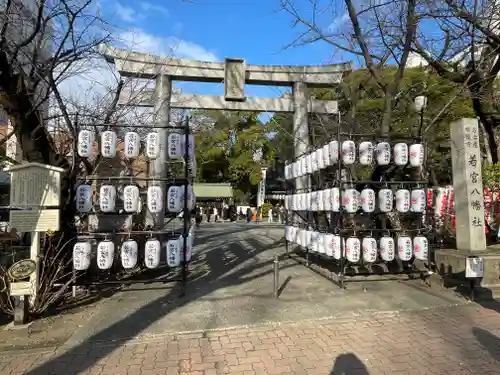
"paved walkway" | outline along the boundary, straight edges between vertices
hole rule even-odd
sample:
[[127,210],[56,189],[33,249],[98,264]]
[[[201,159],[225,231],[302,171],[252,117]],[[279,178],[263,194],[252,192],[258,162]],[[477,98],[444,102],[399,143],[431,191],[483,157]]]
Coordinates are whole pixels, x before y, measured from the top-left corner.
[[473,304],[407,312],[383,312],[362,316],[348,316],[330,320],[320,320],[274,326],[261,325],[254,327],[152,336],[148,339],[129,341],[125,343],[102,342],[76,348],[61,349],[55,352],[33,352],[28,354],[0,357],[0,373],[4,375],[72,375],[76,374],[115,375],[174,375],[183,374],[200,375],[233,374],[256,375],[263,374],[376,375],[475,374],[479,375],[500,374],[500,315],[492,306],[483,308]]

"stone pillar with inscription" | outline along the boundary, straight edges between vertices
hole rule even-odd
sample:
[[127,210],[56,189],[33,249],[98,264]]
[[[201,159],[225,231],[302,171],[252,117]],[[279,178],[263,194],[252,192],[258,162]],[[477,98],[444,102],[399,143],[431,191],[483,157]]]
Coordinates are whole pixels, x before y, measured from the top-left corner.
[[486,241],[484,217],[484,205],[480,150],[479,143],[479,129],[477,119],[464,118],[452,123],[450,129],[452,162],[453,170],[453,179],[456,220],[456,246],[458,250],[472,252],[484,252],[486,248]]

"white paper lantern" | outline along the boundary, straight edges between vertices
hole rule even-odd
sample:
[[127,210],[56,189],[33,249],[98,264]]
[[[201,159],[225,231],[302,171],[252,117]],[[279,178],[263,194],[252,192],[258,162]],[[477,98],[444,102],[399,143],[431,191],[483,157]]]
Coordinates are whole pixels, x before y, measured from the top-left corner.
[[399,258],[403,261],[407,261],[411,260],[413,253],[412,243],[412,239],[408,236],[402,235],[404,236],[399,236],[397,241],[398,247],[398,254]]
[[298,229],[297,240],[297,245],[302,246],[300,247],[305,247],[306,241],[306,230],[302,228],[300,228]]
[[345,165],[351,165],[355,163],[356,157],[356,146],[354,142],[350,140],[349,140],[342,142],[342,160]]
[[139,208],[139,189],[137,186],[133,185],[129,185],[124,187],[123,193],[123,197],[124,211],[129,213],[133,213],[138,212]]
[[339,187],[335,187],[330,189],[330,193],[331,209],[332,212],[340,212],[341,202],[341,196]]
[[173,213],[180,212],[183,208],[183,203],[181,199],[182,194],[181,190],[182,186],[170,186],[167,193],[167,210],[170,212],[175,212]]
[[295,172],[295,177],[301,177],[303,175],[302,170],[302,158],[299,158],[295,163],[296,167],[295,168],[296,174]]
[[308,249],[310,249],[312,244],[312,239],[313,231],[309,230],[305,230],[304,233],[304,242],[303,246]]
[[131,239],[124,241],[121,247],[121,259],[122,265],[124,269],[130,269],[134,268],[137,264],[138,260],[138,243],[134,240]]
[[194,249],[194,241],[195,235],[194,231],[191,231],[190,229],[190,231],[187,238],[187,249],[186,260],[187,262],[191,261]]
[[115,246],[113,242],[105,240],[99,243],[97,249],[97,262],[98,268],[102,270],[106,270],[110,269],[112,265],[114,260],[114,256]]
[[77,186],[76,193],[76,208],[78,212],[82,213],[86,213],[90,212],[93,206],[92,195],[92,186],[84,184]]
[[297,237],[298,229],[299,228],[292,226],[290,228],[290,242],[292,243],[296,243],[297,241]]
[[300,196],[301,198],[300,194],[294,194],[294,199],[293,201],[294,205],[293,210],[299,211],[300,209],[300,203],[301,205],[300,199],[301,201]]
[[291,241],[291,229],[292,227],[287,225],[286,224],[284,228],[285,240],[287,241]]
[[322,170],[322,169],[326,168],[327,164],[325,163],[325,159],[323,155],[323,148],[320,148],[316,150],[318,165],[318,170]]
[[318,240],[318,252],[322,254],[326,254],[325,236],[325,234],[323,233],[319,233]]
[[[190,185],[187,185],[187,205],[188,210],[192,210],[194,208],[196,201],[192,185],[188,184]],[[186,186],[184,185],[183,185],[179,187],[180,192],[180,196],[179,198],[181,202],[181,206],[182,206],[185,198]]]
[[318,155],[316,151],[314,151],[310,154],[311,166],[311,173],[317,172],[319,169],[319,164]]
[[318,211],[318,204],[317,206],[318,201],[317,194],[318,196],[317,191],[314,191],[309,193],[310,197],[310,204],[307,208],[307,210],[314,211]]
[[308,175],[312,173],[312,156],[313,155],[309,154],[305,156],[303,160],[304,160],[303,169],[304,167],[304,175]]
[[410,208],[410,191],[406,189],[400,189],[395,192],[396,209],[397,211],[403,213],[408,212]]
[[192,239],[190,242],[189,238],[189,234],[186,240],[186,246],[184,246],[184,240],[183,236],[178,237],[178,241],[180,245],[180,261],[181,263],[185,262],[189,262],[191,260],[192,252]]
[[329,148],[329,156],[330,158],[329,165],[332,165],[337,163],[339,159],[339,142],[337,141],[331,141],[328,146]]
[[148,239],[145,244],[145,264],[147,268],[152,269],[157,268],[159,265],[161,257],[161,245],[159,240],[155,239]]
[[176,267],[180,265],[181,261],[181,255],[182,245],[179,239],[172,239],[168,241],[167,242],[167,263],[169,267]]
[[376,149],[376,160],[378,165],[386,165],[390,164],[391,156],[391,147],[389,143],[387,142],[381,142],[377,144]]
[[[195,141],[194,136],[193,134],[189,134],[187,137],[188,144],[187,148],[188,157],[191,157],[195,155]],[[185,135],[183,139],[183,145],[184,151],[185,153],[185,148],[186,138]]]
[[394,260],[395,256],[395,243],[393,238],[386,236],[385,236],[380,239],[380,255],[383,261],[390,262]]
[[140,150],[140,135],[135,132],[128,132],[125,134],[124,141],[124,153],[125,157],[130,158],[135,158],[139,156]]
[[371,165],[373,161],[373,156],[374,148],[372,143],[368,141],[364,141],[359,144],[359,161],[361,165]]
[[394,147],[394,163],[399,166],[404,166],[408,164],[408,145],[405,143],[397,143]]
[[312,252],[319,252],[319,241],[320,233],[316,231],[311,231],[311,238],[310,245],[309,247]]
[[341,239],[339,235],[330,234],[326,234],[325,237],[324,241],[325,245],[326,255],[332,257],[338,261],[341,257]]
[[182,145],[182,139],[184,135],[177,133],[170,133],[168,136],[168,157],[171,158],[180,158],[184,157],[184,151]]
[[290,164],[286,164],[284,168],[284,172],[285,180],[289,181],[292,177],[291,165]]
[[416,236],[413,240],[413,254],[416,259],[423,261],[428,261],[429,250],[429,246],[427,238],[423,236]]
[[414,144],[409,147],[409,157],[410,165],[413,167],[419,167],[423,165],[425,152],[424,150],[424,146],[421,144]]
[[157,132],[152,132],[147,134],[146,139],[146,154],[149,159],[155,159],[159,157],[160,151],[160,134]]
[[374,190],[369,188],[366,188],[361,191],[360,196],[360,202],[362,210],[367,213],[374,212],[375,208],[376,199]]
[[303,211],[309,210],[311,209],[312,201],[312,193],[310,192],[308,193],[304,193],[300,194],[300,210],[305,210]]
[[296,178],[299,177],[299,163],[297,162],[293,162],[292,165],[292,169],[291,167],[292,173],[292,178]]
[[82,130],[78,133],[77,152],[80,157],[82,157],[87,158],[91,156],[92,156],[93,152],[94,140],[95,140],[93,131],[88,130]]
[[300,228],[296,228],[295,239],[295,243],[300,246],[301,245],[302,233],[302,229]]
[[150,186],[147,190],[147,204],[148,210],[152,213],[158,213],[162,212],[163,208],[163,191],[161,187],[159,186]]
[[318,191],[317,192],[317,197],[316,195],[317,205],[317,211],[323,211],[325,210],[324,205],[324,191],[322,190]]
[[100,188],[99,198],[100,210],[107,213],[115,211],[116,191],[115,186],[111,185],[102,185]]
[[331,197],[331,189],[324,189],[322,193],[323,203],[323,207],[324,211],[331,211],[332,206]]
[[411,191],[411,211],[417,213],[422,213],[425,211],[426,207],[426,194],[424,189],[416,189]]
[[189,176],[194,177],[196,177],[197,173],[197,165],[196,158],[193,156],[189,158],[188,165],[188,172]]
[[78,271],[82,271],[86,270],[90,267],[91,249],[91,244],[88,242],[77,242],[73,248],[73,268]]
[[392,190],[387,188],[384,188],[379,190],[378,196],[379,204],[379,210],[382,212],[388,212],[392,211],[393,207],[393,194]]
[[350,188],[345,190],[344,190],[342,194],[342,206],[345,211],[349,213],[356,213],[359,207],[358,198],[358,193],[356,189]]
[[374,263],[377,259],[377,244],[376,240],[372,237],[365,237],[362,241],[362,246],[363,258],[364,262],[369,263]]
[[116,156],[117,144],[117,136],[115,132],[111,131],[104,131],[101,135],[101,153],[103,157],[107,158],[111,158]]
[[361,247],[360,240],[355,237],[351,237],[346,240],[345,245],[345,255],[347,260],[352,263],[356,263],[359,262],[361,254]]
[[330,152],[329,145],[327,144],[322,147],[322,155],[323,163],[322,161],[323,168],[325,168],[330,165],[331,165]]

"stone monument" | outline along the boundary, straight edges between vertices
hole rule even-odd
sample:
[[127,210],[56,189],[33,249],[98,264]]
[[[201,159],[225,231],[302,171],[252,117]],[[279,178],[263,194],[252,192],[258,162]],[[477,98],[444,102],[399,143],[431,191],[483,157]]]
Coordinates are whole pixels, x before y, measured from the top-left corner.
[[485,296],[491,297],[495,290],[500,287],[500,253],[486,246],[486,242],[483,187],[481,170],[482,166],[482,160],[480,152],[480,133],[477,119],[464,118],[454,122],[450,126],[450,141],[453,170],[453,179],[456,220],[456,248],[437,250],[435,258],[437,268],[444,277],[454,282],[465,281],[466,274],[470,273],[471,259],[480,260],[481,268],[479,279]]

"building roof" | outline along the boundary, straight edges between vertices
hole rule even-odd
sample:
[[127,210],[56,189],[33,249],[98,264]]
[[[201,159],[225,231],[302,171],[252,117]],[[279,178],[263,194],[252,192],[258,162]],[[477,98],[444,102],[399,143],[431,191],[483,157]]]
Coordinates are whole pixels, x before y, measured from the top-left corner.
[[196,198],[233,198],[233,192],[232,188],[230,184],[218,183],[194,183],[193,187]]

